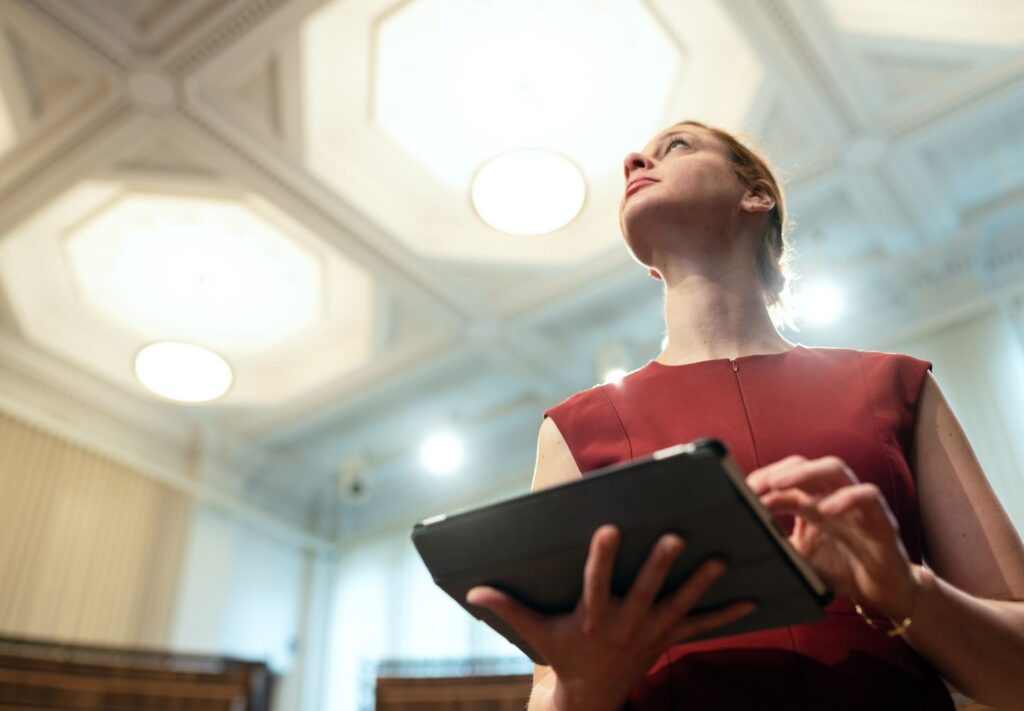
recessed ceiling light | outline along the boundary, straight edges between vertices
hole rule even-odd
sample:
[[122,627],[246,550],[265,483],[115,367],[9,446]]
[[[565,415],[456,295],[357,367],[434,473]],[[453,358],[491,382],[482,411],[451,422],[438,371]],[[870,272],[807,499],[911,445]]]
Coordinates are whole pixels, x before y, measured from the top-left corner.
[[424,442],[420,451],[420,459],[422,464],[430,473],[442,475],[451,473],[460,467],[464,460],[464,448],[461,440],[452,433],[440,432],[429,436]]
[[584,178],[579,169],[565,157],[550,151],[530,149],[504,153],[493,158],[483,165],[473,178],[470,192],[474,208],[483,220],[498,230],[515,235],[538,235],[552,232],[568,224],[579,213],[585,199],[586,189]]
[[216,399],[225,394],[232,384],[233,374],[230,365],[219,354],[200,346],[178,342],[157,342],[142,348],[137,354],[135,360],[135,374],[144,386],[162,397],[183,402],[204,402]]

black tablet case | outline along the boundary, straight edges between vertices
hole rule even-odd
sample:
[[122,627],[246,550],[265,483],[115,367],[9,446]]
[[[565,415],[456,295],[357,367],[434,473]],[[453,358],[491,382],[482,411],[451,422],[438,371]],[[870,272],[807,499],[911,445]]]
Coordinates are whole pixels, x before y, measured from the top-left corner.
[[755,600],[758,609],[749,616],[696,639],[703,639],[819,620],[832,593],[792,547],[771,515],[744,482],[744,476],[719,440],[704,439],[672,447],[626,464],[607,467],[575,481],[464,512],[430,518],[414,525],[412,540],[436,583],[473,615],[487,623],[540,665],[546,662],[536,651],[492,612],[465,603],[466,592],[482,583],[501,589],[541,612],[552,614],[571,612],[581,595],[583,570],[593,532],[602,524],[615,524],[623,534],[613,576],[612,592],[624,596],[657,539],[667,531],[683,535],[687,545],[668,574],[661,595],[677,587],[704,560],[716,556],[728,562],[728,570],[699,601],[695,612],[713,609],[738,600]]

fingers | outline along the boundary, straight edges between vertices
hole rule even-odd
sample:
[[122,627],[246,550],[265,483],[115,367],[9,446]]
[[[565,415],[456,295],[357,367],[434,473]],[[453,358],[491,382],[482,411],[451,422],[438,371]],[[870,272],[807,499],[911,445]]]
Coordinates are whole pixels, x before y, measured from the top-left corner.
[[820,499],[809,495],[799,489],[791,489],[769,492],[761,496],[762,503],[776,514],[796,514],[809,521],[819,522],[834,526],[851,526],[858,530],[866,527],[873,531],[898,529],[898,523],[877,486],[870,482],[842,487],[826,497]]
[[633,583],[624,601],[619,624],[616,629],[617,641],[622,641],[629,636],[643,618],[647,615],[664,582],[666,576],[672,564],[684,547],[683,539],[674,534],[666,534],[659,538]]
[[717,610],[686,618],[678,624],[671,628],[665,639],[666,644],[678,643],[706,633],[723,626],[735,622],[752,613],[756,608],[756,604],[750,601],[742,601]]
[[771,491],[760,496],[762,503],[775,514],[799,514],[811,520],[819,518],[815,507],[818,499],[798,489],[788,489],[783,491]]
[[887,518],[890,522],[895,523],[894,518],[878,487],[871,483],[862,483],[840,489],[819,502],[818,507],[821,513],[828,515],[839,515],[858,507],[864,508]]
[[619,533],[616,527],[609,525],[598,528],[592,538],[588,556],[584,569],[582,604],[583,631],[589,635],[604,620],[608,607],[614,564],[620,541]]
[[671,627],[692,610],[716,580],[724,574],[726,566],[723,561],[715,559],[705,562],[676,590],[660,605],[656,615],[658,624]]
[[527,641],[536,648],[546,618],[530,608],[520,603],[510,596],[494,588],[483,586],[477,586],[468,591],[465,599],[468,603],[491,611],[516,630]]
[[886,542],[894,539],[898,541],[899,524],[880,491],[875,484],[866,483],[843,488],[818,503],[817,508],[830,523],[830,530],[853,549],[863,553],[873,542]]
[[756,494],[760,495],[770,490],[792,488],[796,487],[812,493],[826,494],[838,488],[860,482],[852,470],[839,457],[829,456],[807,461],[804,457],[794,455],[755,471],[746,480],[747,484]]

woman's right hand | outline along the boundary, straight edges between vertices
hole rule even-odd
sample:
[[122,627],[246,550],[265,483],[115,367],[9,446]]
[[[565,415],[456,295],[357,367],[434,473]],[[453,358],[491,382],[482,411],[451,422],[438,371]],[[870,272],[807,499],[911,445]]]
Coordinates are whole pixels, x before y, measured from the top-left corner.
[[572,613],[554,616],[543,615],[495,588],[480,586],[468,591],[467,602],[491,610],[511,626],[546,659],[556,676],[552,699],[558,711],[621,709],[631,690],[669,646],[739,619],[755,609],[752,603],[742,602],[711,612],[690,617],[689,612],[717,578],[726,570],[722,561],[707,561],[686,581],[664,599],[655,601],[670,567],[685,545],[680,537],[669,533],[657,541],[627,595],[623,599],[611,595],[611,580],[620,538],[617,528],[609,525],[600,527],[593,535],[585,568],[582,597]]

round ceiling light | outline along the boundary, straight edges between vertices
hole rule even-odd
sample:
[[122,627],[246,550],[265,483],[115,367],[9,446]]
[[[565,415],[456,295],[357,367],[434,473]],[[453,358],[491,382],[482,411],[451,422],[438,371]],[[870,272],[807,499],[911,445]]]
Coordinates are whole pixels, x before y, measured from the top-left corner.
[[438,432],[429,436],[423,443],[420,450],[420,463],[432,474],[444,475],[452,473],[460,467],[464,461],[465,455],[463,443],[455,434],[448,432]]
[[204,402],[216,399],[225,394],[232,384],[233,374],[230,365],[217,353],[199,346],[178,342],[157,342],[142,348],[135,357],[135,373],[141,383],[156,394],[169,399],[184,402]]
[[471,196],[474,207],[482,219],[491,226],[506,233],[525,236],[545,234],[565,226],[581,211],[586,193],[585,181],[579,169],[565,157],[547,150],[527,149],[500,154],[485,163],[474,176],[471,187]]

